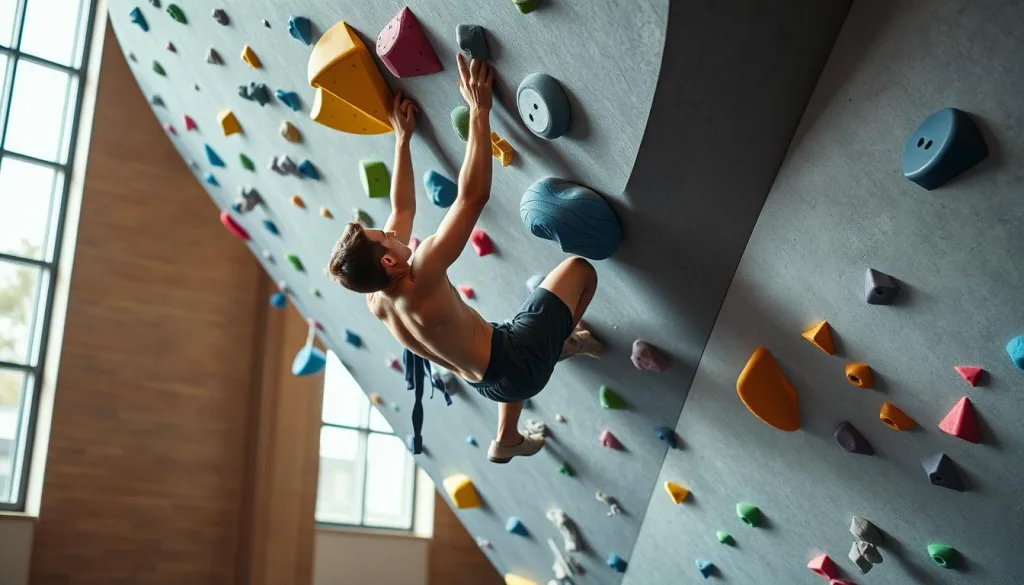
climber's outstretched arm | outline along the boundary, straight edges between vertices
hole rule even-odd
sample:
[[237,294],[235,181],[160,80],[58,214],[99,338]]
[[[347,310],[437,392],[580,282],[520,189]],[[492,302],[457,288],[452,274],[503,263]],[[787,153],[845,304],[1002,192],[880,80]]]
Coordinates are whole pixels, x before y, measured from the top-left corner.
[[407,246],[411,236],[416,208],[415,191],[410,149],[410,141],[416,124],[415,115],[419,110],[418,105],[399,91],[395,95],[390,118],[396,137],[396,146],[391,188],[391,196],[392,212],[385,224],[384,231],[395,231],[397,239]]

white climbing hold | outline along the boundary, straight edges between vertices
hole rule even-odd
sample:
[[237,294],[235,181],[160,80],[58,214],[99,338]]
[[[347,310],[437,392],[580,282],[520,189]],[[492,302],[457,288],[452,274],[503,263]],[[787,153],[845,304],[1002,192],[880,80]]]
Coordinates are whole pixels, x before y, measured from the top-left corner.
[[607,514],[609,517],[617,515],[621,513],[621,508],[615,498],[600,491],[595,493],[595,498],[599,501],[609,506],[609,510]]
[[533,435],[546,435],[546,424],[540,421],[530,420],[532,419],[527,419],[524,424],[524,426],[528,434]]
[[560,423],[566,423],[566,419],[563,415],[559,414],[556,414],[555,417],[556,421]]
[[562,535],[564,540],[564,548],[566,552],[576,552],[579,548],[579,538],[578,531],[572,520],[568,517],[564,511],[558,508],[552,508],[546,513],[546,517],[558,528]]
[[547,542],[554,556],[554,562],[552,569],[555,575],[556,579],[560,581],[576,575],[582,573],[582,569],[571,555],[563,555],[553,540],[548,537]]
[[489,540],[485,539],[481,537],[475,537],[475,541],[478,547],[483,548],[487,548],[488,550],[492,546]]

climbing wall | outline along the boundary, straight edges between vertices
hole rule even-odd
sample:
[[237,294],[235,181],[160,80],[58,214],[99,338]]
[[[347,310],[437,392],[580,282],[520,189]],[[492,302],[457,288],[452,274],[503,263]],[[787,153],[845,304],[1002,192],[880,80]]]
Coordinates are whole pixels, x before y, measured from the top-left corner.
[[[455,29],[459,23],[483,25],[497,73],[492,127],[516,151],[510,167],[495,166],[491,200],[479,224],[495,242],[497,253],[481,258],[468,249],[450,271],[452,283],[475,288],[473,304],[489,321],[509,318],[526,296],[526,278],[549,270],[565,257],[552,243],[532,237],[518,218],[523,190],[542,176],[556,176],[584,184],[608,199],[621,218],[626,239],[614,257],[597,264],[601,286],[586,319],[609,348],[603,360],[573,359],[561,365],[523,418],[546,422],[549,439],[543,453],[501,467],[486,462],[485,448],[496,427],[496,407],[466,386],[457,387],[450,408],[439,398],[425,403],[424,452],[416,461],[438,482],[458,472],[472,479],[483,506],[457,512],[472,534],[491,543],[486,551],[498,569],[542,584],[552,577],[549,537],[562,549],[560,531],[544,516],[553,506],[564,510],[579,528],[583,551],[572,555],[585,571],[579,583],[618,583],[622,576],[605,563],[613,553],[627,562],[668,447],[652,430],[674,424],[742,250],[850,2],[843,0],[789,0],[770,6],[759,0],[726,3],[544,1],[526,15],[511,0],[410,3],[444,69],[428,75],[398,79],[375,57],[376,65],[392,90],[405,90],[423,109],[412,146],[416,178],[431,169],[455,179],[466,147],[449,122],[449,112],[462,103],[457,88]],[[381,161],[391,169],[394,135],[354,135],[333,131],[308,119],[314,96],[305,75],[312,46],[289,34],[289,17],[306,17],[312,24],[311,44],[340,19],[349,23],[372,51],[378,32],[406,5],[396,2],[238,0],[212,4],[196,0],[178,1],[179,19],[167,1],[111,0],[110,19],[142,90],[153,102],[154,115],[212,198],[211,221],[223,210],[252,237],[245,242],[302,313],[322,324],[317,337],[340,357],[365,390],[398,407],[381,410],[400,436],[410,433],[411,398],[401,374],[387,365],[402,349],[366,310],[364,299],[329,282],[322,272],[335,240],[355,207],[379,227],[390,210],[386,199],[368,199],[360,182],[360,160]],[[567,134],[551,142],[534,136],[519,117],[514,92],[522,78],[536,72],[551,74],[565,88],[573,115]],[[669,369],[659,374],[635,369],[628,356],[637,337],[645,338],[669,358]],[[417,180],[418,214],[413,235],[429,236],[443,215]],[[605,383],[626,401],[625,410],[603,409],[597,389]],[[285,154],[296,164],[308,160],[318,179],[279,172]],[[263,201],[247,213],[231,210],[240,194],[256,192]],[[621,451],[601,446],[597,438],[607,429],[624,445]],[[594,496],[600,490],[615,500],[622,513],[608,517],[611,507]],[[506,533],[506,520],[519,517],[527,534]],[[345,344],[347,329],[362,337],[362,348]],[[298,112],[289,107],[289,91],[298,95]],[[269,100],[262,106],[259,84],[266,84]],[[283,121],[291,124],[287,139],[278,132]]]
[[[856,584],[1013,585],[1023,582],[1016,561],[1024,547],[1021,498],[1024,372],[1014,367],[1005,349],[1009,340],[1024,333],[1024,266],[1019,248],[1024,230],[1022,85],[1024,81],[1024,10],[1019,2],[861,0],[855,2],[756,225],[711,336],[676,428],[686,447],[668,454],[658,482],[675,481],[693,490],[690,499],[677,507],[661,489],[654,492],[624,584],[704,582],[695,564],[702,559],[718,567],[709,583],[825,583],[806,567],[809,561],[826,552],[844,579]],[[901,176],[903,146],[921,121],[944,107],[960,107],[977,121],[991,153],[988,159],[947,185],[928,192]],[[737,399],[736,378],[758,345],[770,350],[798,394],[802,429],[788,434],[760,422]],[[881,561],[865,576],[847,556],[855,539],[848,529],[855,514],[882,530]],[[937,425],[964,395],[972,400],[982,432],[980,445],[944,433]],[[930,485],[920,459],[945,452],[965,479],[965,493]],[[894,276],[902,287],[892,306],[866,304],[864,274],[869,266]],[[832,437],[841,421],[849,421],[873,447],[874,456],[846,452]],[[832,326],[835,356],[828,355],[800,336],[803,331],[824,319]],[[897,432],[880,423],[879,410],[888,401],[917,421],[917,429]],[[848,362],[865,362],[874,373],[872,389],[851,386],[843,375]],[[929,544],[947,544],[960,552],[958,568],[942,569],[928,557]],[[762,511],[761,527],[745,527],[735,512],[739,502],[750,502]],[[981,366],[985,372],[973,388],[953,368],[958,365]],[[719,544],[715,531],[728,531],[735,544]]]

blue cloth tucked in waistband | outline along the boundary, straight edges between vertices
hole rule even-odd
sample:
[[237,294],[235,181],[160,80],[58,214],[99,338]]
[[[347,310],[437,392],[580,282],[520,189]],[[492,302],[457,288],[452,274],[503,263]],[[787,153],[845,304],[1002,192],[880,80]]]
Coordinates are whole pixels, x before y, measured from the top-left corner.
[[430,362],[405,348],[402,356],[407,386],[407,390],[415,390],[415,400],[412,414],[413,434],[408,442],[408,446],[414,454],[422,453],[422,442],[423,411],[422,402],[424,387],[423,377],[427,375],[431,385],[431,400],[435,389],[440,389],[448,406],[452,404],[451,398],[440,377],[435,378],[432,371]]

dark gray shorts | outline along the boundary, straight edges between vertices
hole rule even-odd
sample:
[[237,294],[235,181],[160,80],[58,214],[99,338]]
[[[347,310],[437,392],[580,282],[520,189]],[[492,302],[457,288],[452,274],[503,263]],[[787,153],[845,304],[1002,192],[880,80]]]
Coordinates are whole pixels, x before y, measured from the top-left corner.
[[572,313],[564,302],[551,292],[538,287],[526,300],[514,318],[501,324],[492,323],[493,329],[490,360],[482,381],[470,384],[484,397],[499,402],[518,402],[532,397],[539,393],[547,383],[560,356],[564,342],[572,332],[574,326]]

